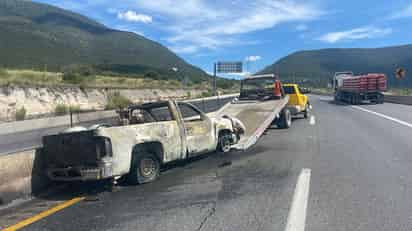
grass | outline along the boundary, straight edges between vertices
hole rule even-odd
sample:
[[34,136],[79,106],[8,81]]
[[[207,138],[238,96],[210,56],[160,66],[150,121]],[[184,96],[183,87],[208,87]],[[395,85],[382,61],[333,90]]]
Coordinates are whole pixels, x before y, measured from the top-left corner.
[[[76,86],[86,88],[116,88],[123,89],[121,88],[134,89],[182,89],[183,87],[181,82],[174,80],[155,80],[146,78],[142,75],[141,77],[133,77],[112,76],[98,75],[81,77],[81,82],[77,84],[72,84],[63,80],[63,74],[54,72],[45,72],[30,70],[22,70],[0,69],[0,86],[16,85],[23,86],[37,86],[42,87],[67,86]],[[206,88],[210,89],[210,85],[206,82],[198,84],[193,84],[189,89],[202,89]]]
[[393,95],[408,96],[412,96],[412,89],[408,88],[405,88],[401,89],[389,89],[388,93]]
[[48,86],[57,85],[62,82],[62,74],[60,73],[45,72],[41,72],[29,70],[14,70],[2,69],[0,72],[0,86],[9,85],[33,85],[37,86],[41,85]]

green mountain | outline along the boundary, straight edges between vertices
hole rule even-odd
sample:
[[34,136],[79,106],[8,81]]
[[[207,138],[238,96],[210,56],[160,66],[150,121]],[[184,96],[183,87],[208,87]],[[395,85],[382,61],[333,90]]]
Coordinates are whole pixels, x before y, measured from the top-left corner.
[[[369,73],[385,73],[388,77],[390,87],[412,87],[412,75],[408,75],[408,71],[412,71],[412,45],[380,48],[368,49],[327,49],[308,51],[300,51],[282,58],[275,63],[267,67],[258,73],[278,73],[282,79],[289,81],[306,82],[308,85],[325,86],[335,72],[342,71],[352,71],[356,74]],[[399,67],[404,68],[407,72],[406,77],[401,80],[396,80],[394,72]]]
[[[179,77],[186,76],[191,80],[199,82],[209,77],[204,71],[189,64],[165,47],[160,44],[133,33],[111,29],[99,23],[81,15],[48,5],[24,0],[0,0],[0,67],[7,68],[27,68],[43,70],[46,66],[49,71],[59,71],[72,64],[92,66],[101,71],[135,75],[154,71],[165,76]],[[171,69],[176,66],[179,70],[179,74],[173,74]]]

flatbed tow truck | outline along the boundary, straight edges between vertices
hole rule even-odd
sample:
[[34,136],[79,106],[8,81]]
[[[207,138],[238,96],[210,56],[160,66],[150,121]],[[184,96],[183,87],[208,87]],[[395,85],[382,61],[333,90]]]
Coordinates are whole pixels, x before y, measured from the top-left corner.
[[239,119],[246,127],[245,132],[238,143],[232,146],[232,148],[240,150],[245,150],[254,145],[268,127],[275,123],[280,128],[289,128],[291,124],[291,114],[288,108],[286,107],[290,97],[284,93],[281,83],[273,73],[268,75],[257,75],[246,77],[241,83],[240,96],[236,99],[226,105],[214,114],[218,117],[225,115]]

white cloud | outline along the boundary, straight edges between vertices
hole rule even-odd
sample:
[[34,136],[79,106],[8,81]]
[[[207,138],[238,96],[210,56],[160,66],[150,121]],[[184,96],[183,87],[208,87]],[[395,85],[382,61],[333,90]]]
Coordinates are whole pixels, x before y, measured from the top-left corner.
[[251,75],[252,73],[247,71],[246,72],[236,73],[232,73],[224,74],[224,77],[228,78],[237,79],[241,79]]
[[195,53],[200,49],[196,46],[190,45],[186,46],[174,46],[170,47],[171,50],[176,53],[185,54],[190,54]]
[[135,22],[150,23],[152,22],[152,17],[148,15],[143,14],[139,14],[134,11],[129,10],[127,11],[118,13],[117,16],[119,19],[131,22]]
[[[283,23],[294,22],[298,24],[303,24],[308,21],[315,20],[325,13],[318,6],[318,0],[256,0],[252,1],[228,0],[137,0],[122,0],[122,4],[113,6],[113,0],[86,0],[79,5],[91,4],[104,8],[111,14],[117,14],[118,18],[127,22],[134,22],[151,23],[154,19],[149,15],[156,15],[156,23],[150,24],[156,29],[164,31],[166,35],[162,40],[166,41],[166,45],[174,49],[185,53],[196,52],[203,50],[216,49],[220,47],[238,45],[253,44],[257,41],[251,41],[250,37],[246,39],[251,33],[271,29]],[[64,0],[74,4],[78,1],[73,0]]]
[[171,35],[166,39],[174,49],[184,53],[195,52],[201,49],[217,49],[218,47],[242,44],[246,44],[238,36],[275,27],[279,24],[287,22],[303,22],[316,19],[324,13],[317,7],[302,0],[292,0],[288,1],[278,0],[262,0],[241,2],[235,1],[216,1],[194,0],[141,0],[134,3],[137,7],[145,11],[164,17],[162,28],[166,28]]
[[245,58],[246,61],[251,62],[255,62],[261,60],[262,57],[260,56],[249,56]]
[[368,26],[370,27],[362,27],[344,31],[332,32],[326,34],[317,39],[318,40],[329,43],[336,43],[342,41],[355,40],[364,39],[368,39],[372,38],[381,37],[389,34],[393,32],[391,28],[382,28],[372,27]]
[[389,19],[396,19],[412,17],[412,2],[411,4],[405,7],[405,8],[398,11],[389,16]]

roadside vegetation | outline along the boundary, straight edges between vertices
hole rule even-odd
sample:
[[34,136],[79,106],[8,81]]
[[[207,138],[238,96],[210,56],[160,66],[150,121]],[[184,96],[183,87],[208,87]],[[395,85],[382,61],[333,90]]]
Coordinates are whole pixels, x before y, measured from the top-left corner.
[[[189,81],[180,81],[176,79],[169,79],[153,71],[149,71],[143,75],[123,76],[112,73],[96,73],[93,68],[85,66],[70,66],[63,69],[63,72],[53,72],[29,70],[20,70],[4,69],[0,68],[0,86],[8,86],[12,85],[25,86],[48,87],[70,87],[77,86],[83,88],[117,88],[121,89],[125,88],[130,89],[181,89],[185,88],[190,89],[204,89],[211,90],[210,82],[197,80]],[[218,88],[223,92],[234,92],[238,90],[239,86],[238,81],[218,79],[217,84]]]
[[[390,95],[405,96],[412,96],[412,89],[410,88],[404,88],[400,89],[396,88],[390,88],[386,93]],[[327,94],[331,94],[333,93],[333,89],[331,88],[316,88],[310,87],[311,91],[314,93]]]
[[393,95],[408,96],[412,96],[412,89],[410,88],[403,88],[401,89],[390,89],[388,92],[388,93]]
[[78,113],[82,112],[82,111],[79,106],[75,105],[69,106],[65,104],[59,104],[57,105],[56,106],[54,112],[55,115],[58,116],[65,115],[71,112],[74,113]]
[[24,106],[22,107],[21,108],[16,110],[15,117],[16,121],[18,121],[25,120],[27,111]]
[[108,110],[112,110],[125,108],[132,104],[132,101],[127,98],[123,96],[118,92],[116,92],[109,95],[108,98],[107,104],[105,109]]

